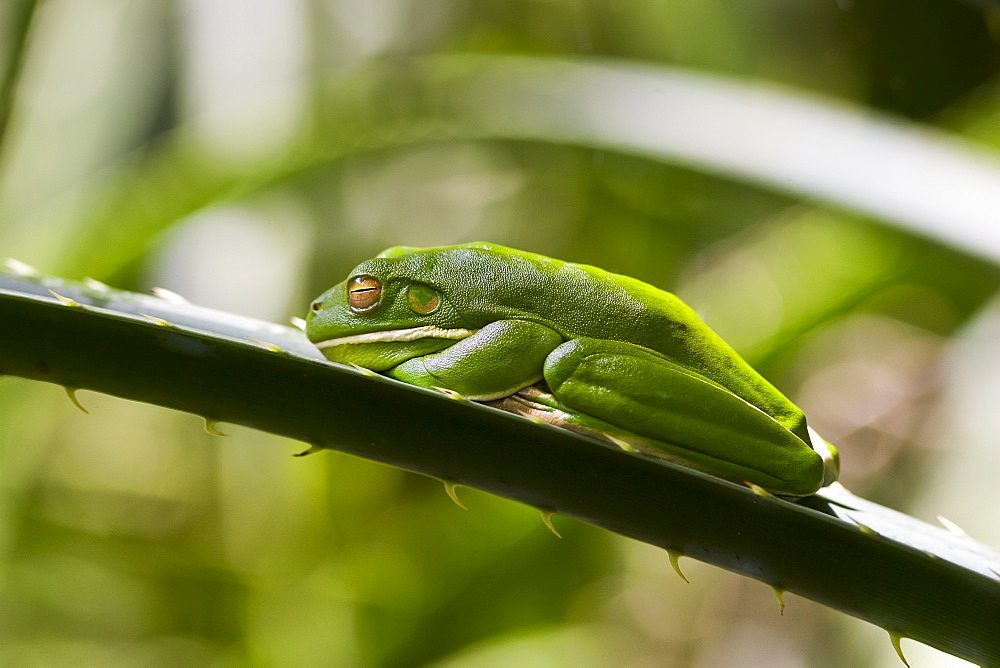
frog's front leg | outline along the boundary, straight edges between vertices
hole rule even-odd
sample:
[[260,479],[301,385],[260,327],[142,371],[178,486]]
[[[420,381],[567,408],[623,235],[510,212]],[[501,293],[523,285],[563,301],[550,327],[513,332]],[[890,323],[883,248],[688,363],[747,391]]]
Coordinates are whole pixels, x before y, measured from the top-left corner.
[[632,344],[588,338],[570,340],[555,349],[545,362],[544,378],[557,399],[571,409],[582,414],[583,423],[588,415],[643,437],[644,451],[657,454],[657,449],[690,462],[698,468],[732,479],[751,482],[782,495],[799,496],[814,493],[824,482],[824,464],[820,454],[768,414],[718,384],[650,350]]
[[503,320],[488,324],[473,335],[460,341],[440,352],[408,360],[389,370],[388,375],[408,383],[426,387],[439,387],[455,391],[468,399],[486,401],[510,395],[540,380],[546,357],[563,342],[563,338],[553,330],[537,323],[515,320]]

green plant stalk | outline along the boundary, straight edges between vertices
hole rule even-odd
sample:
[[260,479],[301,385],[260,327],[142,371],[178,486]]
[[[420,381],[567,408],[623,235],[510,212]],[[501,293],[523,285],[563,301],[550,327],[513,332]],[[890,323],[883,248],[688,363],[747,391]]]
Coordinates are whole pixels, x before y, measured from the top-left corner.
[[982,665],[1000,665],[1000,553],[981,544],[855,497],[842,488],[829,489],[796,504],[682,467],[631,454],[567,431],[321,360],[298,330],[151,297],[53,279],[0,273],[0,373],[82,388],[198,414],[212,421],[237,423],[468,486],[592,524],[763,581],[778,590],[792,592],[876,624],[898,637],[907,637]]
[[[33,233],[50,239],[51,264],[67,272],[105,277],[142,253],[157,234],[195,211],[253,193],[354,155],[427,143],[475,140],[525,141],[619,152],[682,166],[841,207],[931,238],[994,262],[1000,262],[993,212],[1000,209],[1000,158],[955,136],[838,101],[774,86],[625,61],[457,54],[399,61],[381,61],[331,75],[318,90],[308,117],[280,157],[250,166],[214,157],[189,126],[178,126],[159,143],[127,158],[79,188],[86,195],[80,206],[42,211],[31,221]],[[63,234],[67,219],[73,222],[73,236]]]
[[4,155],[5,142],[11,114],[14,105],[15,93],[25,60],[30,29],[37,12],[39,0],[9,0],[10,4],[4,11],[4,17],[7,21],[7,34],[0,37],[7,45],[6,53],[0,54],[0,157]]

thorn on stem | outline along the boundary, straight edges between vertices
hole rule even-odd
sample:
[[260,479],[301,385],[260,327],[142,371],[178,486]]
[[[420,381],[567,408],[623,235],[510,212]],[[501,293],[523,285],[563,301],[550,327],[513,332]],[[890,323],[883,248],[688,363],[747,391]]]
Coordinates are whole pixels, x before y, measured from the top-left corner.
[[765,489],[753,483],[744,481],[744,484],[751,489],[755,495],[764,498],[769,498],[773,499],[776,498],[773,494],[769,492]]
[[878,535],[876,531],[870,527],[857,521],[858,520],[853,520],[862,532],[869,535]]
[[955,535],[962,536],[966,536],[968,535],[963,529],[953,522],[939,514],[938,513],[935,517],[940,524],[950,532]]
[[448,495],[454,503],[464,510],[469,510],[461,501],[458,496],[456,491],[459,486],[459,484],[453,481],[446,480],[442,480],[442,482]]
[[229,434],[223,432],[216,427],[221,421],[205,418],[205,428],[206,432],[212,435],[219,436],[229,436]]
[[556,530],[552,521],[552,517],[556,514],[554,511],[544,510],[540,509],[542,520],[548,529],[558,538],[562,538],[561,534]]
[[783,612],[785,608],[785,603],[783,595],[785,590],[777,586],[772,585],[772,589],[775,596],[778,602],[780,615],[783,616]]
[[892,645],[900,659],[907,668],[911,666],[905,658],[901,648],[900,642],[903,636],[897,632],[887,630],[888,634],[889,634]]
[[180,305],[185,305],[190,303],[187,299],[175,292],[161,287],[154,287],[151,291],[154,295],[168,302]]
[[622,450],[626,452],[635,453],[639,450],[629,442],[610,434],[605,433],[604,437],[608,439]]
[[679,566],[679,558],[683,555],[678,551],[671,549],[667,549],[668,559],[671,566],[678,576],[687,583],[691,583],[683,573]]
[[252,341],[257,344],[271,351],[277,353],[285,353],[286,351],[282,348],[276,344],[253,337],[247,337]]
[[139,313],[137,314],[143,317],[155,324],[160,326],[167,327],[172,327],[171,323],[161,318],[147,314],[143,313]]
[[59,294],[50,289],[48,290],[58,301],[67,306],[77,308],[82,308],[82,304],[68,297]]
[[78,388],[66,386],[64,388],[68,397],[73,404],[80,410],[85,414],[89,414],[89,411],[82,405],[77,396]]

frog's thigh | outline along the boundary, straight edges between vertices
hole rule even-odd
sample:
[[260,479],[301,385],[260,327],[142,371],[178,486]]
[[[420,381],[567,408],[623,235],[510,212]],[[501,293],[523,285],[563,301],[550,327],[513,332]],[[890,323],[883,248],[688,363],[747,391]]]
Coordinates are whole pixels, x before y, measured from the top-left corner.
[[822,460],[815,451],[770,416],[717,384],[644,348],[627,343],[581,338],[563,343],[545,360],[545,379],[557,398],[572,409],[656,441],[655,446],[725,476],[746,480],[789,494],[809,494],[818,488],[823,477]]
[[553,329],[535,323],[516,320],[504,320],[490,323],[471,336],[458,342],[441,352],[409,360],[393,368],[387,374],[400,380],[425,387],[440,387],[452,390],[470,399],[485,401],[507,396],[540,380],[545,357],[564,341]]

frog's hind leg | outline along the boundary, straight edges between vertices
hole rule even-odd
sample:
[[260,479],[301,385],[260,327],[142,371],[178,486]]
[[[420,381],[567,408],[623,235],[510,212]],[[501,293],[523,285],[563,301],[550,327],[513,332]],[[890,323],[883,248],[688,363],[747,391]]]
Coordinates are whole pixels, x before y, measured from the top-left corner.
[[780,494],[798,496],[814,493],[823,482],[823,461],[814,450],[771,416],[718,384],[648,349],[633,344],[580,337],[560,345],[546,358],[543,377],[557,399],[571,409],[651,440],[653,447],[642,450],[656,454],[656,450],[692,463],[698,468],[732,479],[748,481]]

